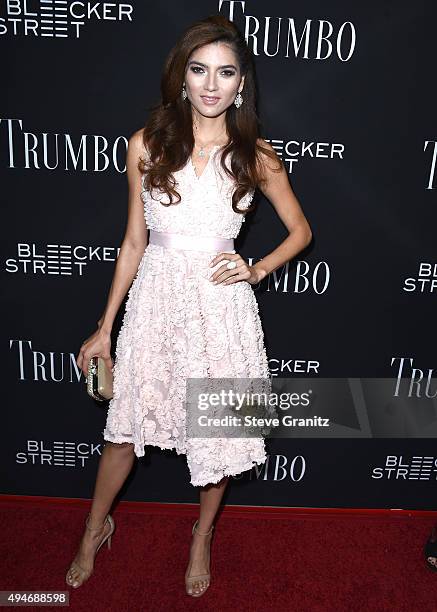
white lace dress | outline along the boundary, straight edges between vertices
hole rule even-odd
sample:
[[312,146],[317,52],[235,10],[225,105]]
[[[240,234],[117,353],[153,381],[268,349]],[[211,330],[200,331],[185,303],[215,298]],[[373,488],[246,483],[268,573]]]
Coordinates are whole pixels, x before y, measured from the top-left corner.
[[[186,435],[184,402],[187,378],[224,378],[270,377],[258,307],[252,286],[246,281],[225,285],[212,283],[208,277],[222,265],[222,261],[210,269],[209,264],[216,253],[173,249],[149,243],[140,262],[137,274],[129,291],[122,326],[117,340],[114,367],[114,394],[109,404],[103,439],[117,443],[129,442],[134,444],[134,452],[139,457],[145,455],[145,445],[152,445],[186,455],[192,485],[199,486],[218,482],[226,475],[236,475],[266,461],[264,438],[194,438]],[[154,192],[153,196],[143,188],[141,195],[147,227],[162,232],[231,238],[238,236],[245,215],[233,212],[231,205],[233,182],[220,168],[219,147],[214,147],[201,176],[197,178],[191,158],[181,170],[174,173],[181,202],[169,207],[163,206],[159,200],[168,201],[167,194]],[[240,201],[239,208],[244,210],[254,197],[252,191]]]

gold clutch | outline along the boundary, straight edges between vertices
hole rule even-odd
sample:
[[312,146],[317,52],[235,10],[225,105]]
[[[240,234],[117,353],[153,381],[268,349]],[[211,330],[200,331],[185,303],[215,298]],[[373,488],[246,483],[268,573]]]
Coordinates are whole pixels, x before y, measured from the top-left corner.
[[113,396],[113,372],[107,366],[104,360],[100,357],[93,356],[90,360],[88,370],[88,375],[86,380],[87,384],[87,393],[94,399],[100,401],[110,400]]

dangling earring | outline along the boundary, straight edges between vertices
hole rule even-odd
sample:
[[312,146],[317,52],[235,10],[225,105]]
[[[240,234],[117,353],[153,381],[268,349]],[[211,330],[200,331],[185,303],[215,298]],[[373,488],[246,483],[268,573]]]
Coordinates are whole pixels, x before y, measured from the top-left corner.
[[182,98],[184,101],[187,97],[187,93],[185,88],[185,84],[184,83],[182,90]]
[[243,97],[242,97],[240,92],[239,91],[237,95],[235,98],[234,103],[237,108],[238,108],[242,105],[243,101]]

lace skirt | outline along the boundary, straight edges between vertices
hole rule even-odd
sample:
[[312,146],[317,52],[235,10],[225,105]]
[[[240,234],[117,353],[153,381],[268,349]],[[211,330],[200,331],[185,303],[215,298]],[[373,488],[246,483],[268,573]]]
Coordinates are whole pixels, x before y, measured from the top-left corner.
[[121,329],[117,339],[114,366],[114,395],[110,402],[103,436],[105,440],[117,443],[128,442],[134,444],[134,452],[139,457],[144,456],[146,444],[186,455],[192,485],[199,486],[218,482],[225,476],[236,475],[266,461],[264,438],[195,438],[186,436],[186,378],[266,378],[270,376],[257,302],[251,285],[245,281],[225,285],[212,283],[208,277],[225,262],[210,268],[209,264],[216,253],[179,250],[149,243],[140,262],[137,274],[130,288]]

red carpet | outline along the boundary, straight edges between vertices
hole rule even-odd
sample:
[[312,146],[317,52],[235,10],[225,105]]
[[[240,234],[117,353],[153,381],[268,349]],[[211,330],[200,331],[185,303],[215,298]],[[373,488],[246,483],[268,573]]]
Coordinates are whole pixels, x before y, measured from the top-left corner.
[[[0,564],[0,590],[70,590],[70,611],[174,611],[178,610],[336,612],[350,611],[437,612],[437,575],[426,568],[422,559],[422,546],[436,518],[429,515],[423,517],[353,516],[349,514],[306,515],[300,510],[296,516],[260,512],[226,509],[218,520],[212,547],[212,585],[202,598],[193,599],[185,594],[183,577],[187,562],[192,520],[196,515],[194,506],[171,507],[167,510],[140,504],[119,504],[113,515],[116,525],[111,551],[105,545],[97,555],[94,574],[80,589],[69,589],[64,582],[64,575],[77,549],[89,503],[74,499],[69,503],[19,503],[0,498],[1,537]],[[32,609],[59,609],[52,606]]]

